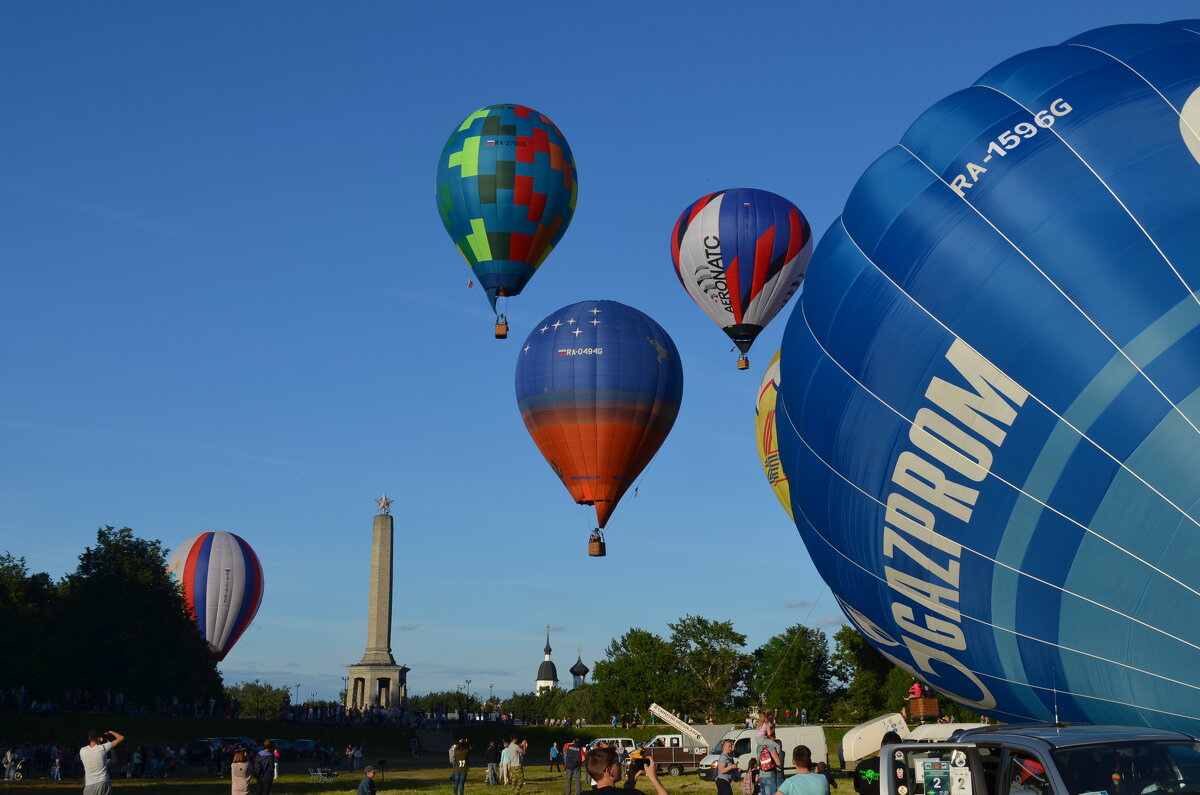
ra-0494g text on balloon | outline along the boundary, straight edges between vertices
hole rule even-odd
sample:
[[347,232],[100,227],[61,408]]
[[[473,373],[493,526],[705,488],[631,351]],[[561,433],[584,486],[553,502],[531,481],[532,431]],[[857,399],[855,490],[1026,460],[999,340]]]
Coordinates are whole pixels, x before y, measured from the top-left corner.
[[558,349],[558,355],[563,356],[588,355],[603,355],[603,347],[588,348],[564,349]]
[[[1024,139],[1033,138],[1037,133],[1039,127],[1046,128],[1053,126],[1056,117],[1064,116],[1072,111],[1072,106],[1060,98],[1053,101],[1048,108],[1034,113],[1034,124],[1023,122],[1016,125],[1011,130],[1006,130],[989,143],[982,158],[982,163],[987,164],[996,156],[1002,157],[1020,145]],[[966,166],[967,174],[959,174],[951,181],[950,186],[960,197],[965,198],[965,191],[973,187],[979,180],[980,176],[989,170],[985,165],[968,162]]]

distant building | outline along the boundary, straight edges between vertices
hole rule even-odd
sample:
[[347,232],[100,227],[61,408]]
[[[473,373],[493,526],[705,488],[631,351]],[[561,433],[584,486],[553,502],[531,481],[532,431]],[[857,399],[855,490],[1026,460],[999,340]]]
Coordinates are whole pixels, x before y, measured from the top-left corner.
[[558,688],[558,680],[556,668],[554,664],[551,660],[551,649],[549,637],[549,626],[547,626],[547,633],[546,644],[544,650],[544,659],[538,668],[535,688],[535,692],[539,692],[545,688]]
[[573,665],[569,671],[573,677],[573,689],[581,687],[585,684],[584,680],[590,669],[582,662],[581,655],[581,648],[577,649],[578,655],[576,664]]

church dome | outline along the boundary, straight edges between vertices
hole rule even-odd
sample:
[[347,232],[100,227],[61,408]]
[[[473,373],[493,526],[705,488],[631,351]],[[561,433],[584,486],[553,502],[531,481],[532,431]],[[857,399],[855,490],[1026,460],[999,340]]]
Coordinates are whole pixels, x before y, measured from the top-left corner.
[[551,661],[547,659],[542,662],[539,666],[536,679],[541,682],[557,682],[558,678],[555,664]]
[[584,677],[589,673],[590,669],[583,663],[580,655],[577,660],[576,664],[572,666],[569,672],[574,676],[579,677]]

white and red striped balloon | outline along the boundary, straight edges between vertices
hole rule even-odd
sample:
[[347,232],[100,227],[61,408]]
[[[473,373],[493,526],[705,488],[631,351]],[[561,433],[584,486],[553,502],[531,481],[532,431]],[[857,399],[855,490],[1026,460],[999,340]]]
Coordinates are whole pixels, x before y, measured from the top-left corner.
[[200,533],[191,537],[174,551],[168,564],[168,575],[182,586],[185,602],[217,660],[223,660],[254,618],[262,601],[264,580],[261,564],[256,554],[246,541],[233,533],[217,531]]

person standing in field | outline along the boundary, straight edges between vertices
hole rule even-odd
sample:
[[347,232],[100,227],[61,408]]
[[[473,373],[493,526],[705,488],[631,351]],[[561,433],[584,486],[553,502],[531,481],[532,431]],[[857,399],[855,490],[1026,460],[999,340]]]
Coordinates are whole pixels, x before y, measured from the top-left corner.
[[582,769],[584,757],[584,752],[580,739],[576,737],[564,746],[562,750],[565,775],[565,784],[564,795],[582,795]]
[[356,795],[375,795],[376,791],[376,786],[374,780],[376,769],[373,765],[367,765],[364,769],[364,778],[360,781]]
[[549,772],[562,772],[562,768],[560,762],[560,753],[557,742],[553,742],[549,752]]
[[733,755],[734,743],[732,739],[724,739],[721,744],[721,749],[717,764],[717,772],[715,780],[717,795],[733,795],[732,788],[732,782],[738,771],[738,765]]
[[455,747],[454,756],[454,769],[452,775],[452,780],[454,784],[454,795],[465,795],[465,783],[469,767],[469,755],[471,748],[470,744],[465,738],[461,738]]
[[[622,776],[622,767],[615,749],[607,747],[596,747],[587,752],[584,765],[587,771],[596,784],[592,792],[607,795],[616,795],[616,783]],[[669,795],[657,776],[655,763],[648,759],[644,769],[645,776],[654,786],[656,795]]]
[[811,758],[811,751],[807,746],[799,745],[793,749],[792,759],[796,769],[796,773],[781,784],[778,791],[783,795],[829,795],[829,780],[825,775],[814,770]]
[[110,795],[111,785],[107,755],[109,751],[124,740],[124,736],[115,731],[103,732],[93,729],[88,732],[88,745],[81,748],[79,753],[84,769],[84,780],[83,795]]
[[230,765],[231,795],[249,795],[250,787],[250,772],[247,753],[244,749],[240,748],[233,754],[233,760]]
[[525,782],[523,763],[523,756],[527,748],[527,741],[518,742],[517,738],[513,736],[510,741],[507,751],[508,755],[509,776],[513,795],[519,795],[523,790]]
[[263,741],[263,748],[254,756],[252,769],[257,781],[257,795],[270,795],[271,788],[275,777],[276,760],[273,745],[269,738]]
[[781,745],[776,738],[774,723],[768,722],[763,725],[763,732],[755,735],[754,746],[756,757],[759,761],[759,795],[773,795],[778,789],[783,780],[783,753]]
[[[894,763],[889,767],[888,763],[880,757],[868,756],[859,762],[854,773],[853,784],[855,791],[859,795],[879,795],[881,779],[885,772],[889,772],[896,777],[897,786],[904,785],[906,776],[906,767],[902,762]],[[881,746],[892,745],[901,742],[899,734],[894,731],[888,731],[881,737]]]

